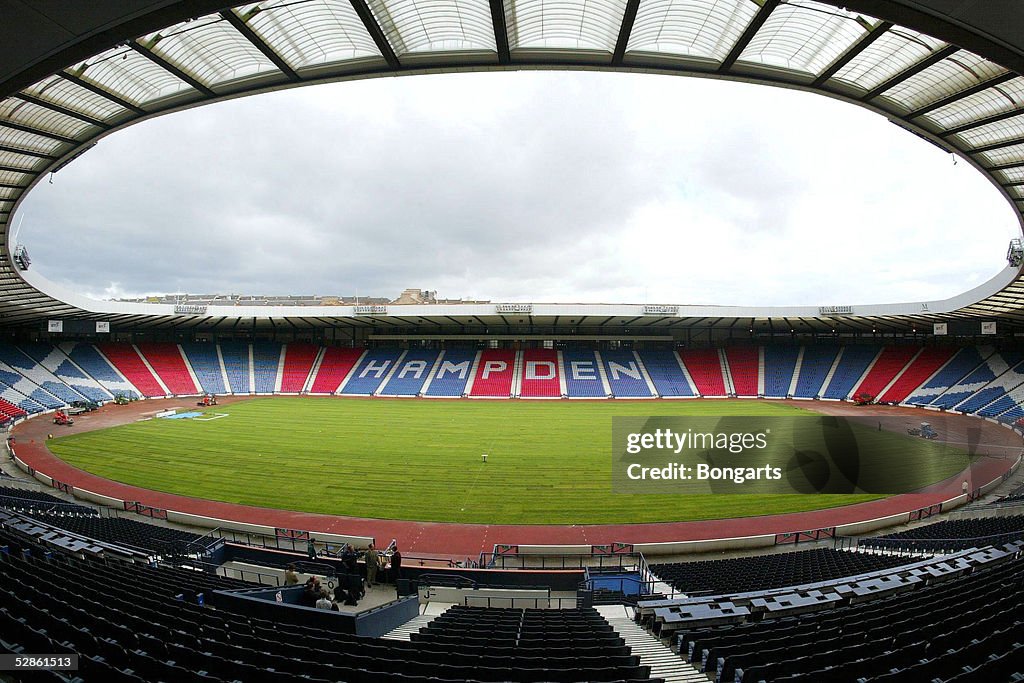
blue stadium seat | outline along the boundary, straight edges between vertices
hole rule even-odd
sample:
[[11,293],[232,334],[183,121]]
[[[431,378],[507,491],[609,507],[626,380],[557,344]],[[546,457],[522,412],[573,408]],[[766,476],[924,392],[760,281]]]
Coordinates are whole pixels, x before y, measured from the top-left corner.
[[562,354],[568,397],[574,397],[605,398],[607,394],[600,377],[598,362],[594,350],[565,349]]
[[223,376],[216,346],[209,343],[182,343],[182,347],[189,362],[200,384],[202,391],[209,394],[221,394],[226,393]]
[[820,396],[822,392],[822,386],[826,377],[834,362],[839,351],[839,347],[831,345],[804,346],[804,354],[794,396],[804,398],[814,398]]
[[788,394],[799,353],[799,347],[786,345],[769,345],[764,347],[764,395],[770,397],[785,398]]
[[653,395],[647,383],[643,377],[640,364],[632,350],[601,350],[601,356],[609,386],[613,395],[623,397],[649,397]]
[[425,396],[442,397],[462,397],[466,392],[466,387],[472,372],[472,367],[478,353],[476,350],[455,348],[443,351],[438,361],[438,367],[430,384],[425,392]]
[[680,366],[678,353],[671,350],[646,350],[637,352],[655,387],[660,396],[691,397],[695,395]]
[[370,395],[376,391],[387,376],[403,352],[399,349],[370,349],[363,357],[359,363],[353,370],[351,376],[341,392],[342,394],[357,395]]
[[389,381],[380,391],[381,395],[392,396],[414,396],[420,393],[423,385],[430,374],[439,356],[439,351],[427,349],[411,349],[404,356],[399,367]]
[[872,345],[848,345],[843,347],[842,355],[828,386],[821,395],[825,398],[838,399],[845,399],[851,396],[853,390],[871,363],[879,354],[882,348]]

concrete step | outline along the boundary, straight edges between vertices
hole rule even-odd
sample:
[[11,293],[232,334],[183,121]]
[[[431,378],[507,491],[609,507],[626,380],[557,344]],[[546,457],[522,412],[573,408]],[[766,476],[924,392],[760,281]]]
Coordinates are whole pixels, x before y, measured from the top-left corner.
[[633,654],[639,656],[641,665],[650,667],[650,677],[663,679],[668,683],[708,683],[709,677],[698,671],[648,631],[635,623],[633,607],[619,605],[617,606],[600,606],[595,608],[623,639]]
[[421,613],[408,621],[385,634],[381,637],[386,639],[410,641],[410,634],[418,631],[427,625],[451,606],[450,604],[433,603],[429,603],[425,605],[421,605]]

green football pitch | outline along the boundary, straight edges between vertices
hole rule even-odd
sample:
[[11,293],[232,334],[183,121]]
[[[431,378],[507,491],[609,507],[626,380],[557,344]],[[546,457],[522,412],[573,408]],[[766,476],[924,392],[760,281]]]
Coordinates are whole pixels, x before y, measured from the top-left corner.
[[[611,424],[614,416],[795,416],[807,411],[766,401],[445,401],[388,399],[358,400],[306,397],[276,397],[248,400],[206,409],[204,419],[159,419],[61,437],[49,442],[52,452],[73,465],[106,478],[154,490],[235,503],[292,510],[373,518],[496,524],[568,524],[633,523],[728,518],[802,511],[852,504],[882,497],[862,494],[624,494],[612,492]],[[964,465],[961,459],[930,457],[928,443],[885,431],[877,437],[899,441],[899,446],[939,464],[928,475],[932,482],[952,475]]]

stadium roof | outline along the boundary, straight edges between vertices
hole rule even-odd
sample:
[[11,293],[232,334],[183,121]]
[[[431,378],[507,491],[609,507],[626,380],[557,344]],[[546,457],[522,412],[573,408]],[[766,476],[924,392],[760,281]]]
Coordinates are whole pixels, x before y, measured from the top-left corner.
[[[1021,216],[1024,206],[1024,11],[1016,0],[846,0],[841,6],[808,0],[281,0],[232,6],[209,0],[107,0],[101,3],[59,3],[0,0],[0,240],[0,324],[14,325],[54,318],[83,318],[146,326],[212,326],[245,317],[300,326],[383,324],[334,307],[322,317],[309,312],[224,310],[186,317],[147,305],[95,301],[60,290],[33,271],[14,268],[8,224],[23,195],[48,172],[58,170],[103,136],[145,118],[240,95],[306,84],[390,75],[469,70],[552,68],[632,71],[735,79],[809,90],[864,106],[968,161],[988,177]],[[755,319],[798,320],[825,330],[838,323],[853,328],[907,329],[953,318],[997,319],[1024,327],[1024,284],[1019,267],[1008,267],[987,284],[951,300],[817,310],[816,306],[762,309],[682,306],[658,324],[752,325]],[[631,318],[637,307],[560,304],[547,317]],[[478,316],[486,313],[433,308],[410,316]]]

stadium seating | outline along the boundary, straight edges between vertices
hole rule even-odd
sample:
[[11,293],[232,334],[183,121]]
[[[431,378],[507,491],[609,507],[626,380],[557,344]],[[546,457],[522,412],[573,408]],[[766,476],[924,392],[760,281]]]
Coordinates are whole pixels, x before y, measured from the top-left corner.
[[320,351],[319,347],[303,343],[288,343],[285,348],[285,362],[282,370],[281,387],[281,393],[298,393],[303,391],[313,366]]
[[198,596],[221,590],[248,588],[250,584],[208,573],[164,565],[144,566],[45,553],[40,546],[0,527],[0,544],[10,551],[0,560],[0,638],[6,646],[42,653],[76,652],[80,657],[80,674],[87,681],[135,682],[142,681],[277,681],[292,680],[418,683],[454,681],[560,681],[647,681],[649,671],[594,610],[504,610],[460,607],[440,616],[411,642],[359,637],[344,632],[348,622],[319,619],[316,627],[251,617],[234,611],[230,602],[213,609],[198,604]]
[[997,417],[1001,421],[1011,424],[1024,417],[1024,384],[1021,384],[987,406],[978,411],[978,415],[985,417]]
[[281,360],[281,344],[274,342],[254,342],[252,346],[253,372],[255,384],[254,391],[259,394],[272,394],[276,391],[277,378]]
[[311,386],[310,393],[324,394],[335,393],[342,382],[349,374],[364,352],[362,348],[327,347],[324,351],[322,359]]
[[[1024,363],[1018,362],[996,378],[955,406],[955,410],[969,414],[976,412],[984,416],[992,416],[1002,412],[1011,406],[1005,403],[998,406],[989,406],[990,403],[997,402],[1002,399],[1011,391],[1021,386],[1024,381]],[[1013,359],[1004,353],[1004,360],[1010,361]]]
[[851,392],[851,396],[863,394],[869,395],[877,399],[895,377],[901,373],[907,365],[917,354],[920,348],[916,346],[898,346],[896,347],[885,347],[877,358],[865,377]]
[[[571,398],[605,398],[609,393],[602,382],[600,374],[600,366],[594,351],[579,349],[567,349],[562,351],[563,369],[566,380],[567,395]],[[669,389],[667,383],[665,389]]]
[[140,343],[136,347],[173,395],[188,395],[201,393],[187,367],[177,344],[165,343]]
[[[593,608],[556,610],[467,607],[456,605],[410,636],[415,646],[442,648],[450,652],[453,659],[474,658],[477,651],[500,652],[511,669],[531,669],[538,665],[547,670],[538,680],[577,681],[642,680],[649,676],[649,668],[639,666],[639,658],[632,654],[622,639]],[[522,672],[506,671],[494,680],[527,680]],[[469,674],[474,678],[488,675],[478,671]]]
[[644,378],[639,360],[632,350],[626,349],[600,351],[600,354],[608,384],[613,396],[626,398],[633,397],[649,397],[653,395],[650,388]]
[[375,393],[387,377],[401,357],[402,351],[398,349],[371,349],[366,352],[352,372],[348,380],[342,388],[340,393],[350,395],[370,395]]
[[25,416],[29,413],[24,409],[16,405],[5,399],[0,398],[0,414],[12,419],[17,419]]
[[561,383],[561,370],[559,366],[557,351],[550,349],[525,349],[522,353],[522,367],[520,371],[521,388],[519,393],[523,397],[537,397],[556,398],[562,396]]
[[465,392],[466,387],[472,374],[473,366],[478,354],[476,350],[455,348],[442,351],[437,362],[437,368],[423,395],[435,397],[461,397]]
[[1021,570],[1019,558],[944,582],[920,582],[912,591],[808,614],[795,618],[770,619],[727,626],[696,628],[679,632],[675,639],[681,653],[694,666],[721,681],[751,682],[764,681],[795,683],[855,683],[862,681],[905,683],[944,681],[1011,681],[1016,673],[1024,671],[1024,659],[1020,642],[1024,592],[1009,588]]
[[56,379],[87,399],[96,402],[104,402],[113,399],[112,395],[94,380],[81,371],[66,355],[62,350],[49,344],[41,343],[21,343],[18,347],[23,353],[32,358],[54,375]]
[[727,347],[725,353],[736,396],[744,397],[756,397],[759,393],[758,389],[759,379],[759,359],[760,353],[758,347]]
[[878,400],[885,402],[903,402],[914,390],[925,382],[951,359],[954,353],[952,349],[941,347],[926,347],[920,353],[909,365],[892,385]]
[[227,342],[219,345],[224,368],[228,381],[228,388],[231,393],[238,394],[247,394],[252,392],[250,377],[250,344]]
[[18,374],[28,382],[32,384],[34,388],[29,389],[25,382],[12,383],[13,387],[47,406],[51,399],[56,399],[58,405],[68,404],[76,400],[83,400],[84,396],[65,384],[36,361],[22,352],[15,346],[5,343],[0,343],[0,367]]
[[822,392],[822,386],[839,352],[839,347],[831,345],[804,346],[804,353],[801,363],[794,396],[804,398],[814,398],[820,396]]
[[780,345],[770,345],[764,347],[764,393],[766,397],[783,398],[788,396],[800,350],[798,346]]
[[5,364],[0,363],[0,397],[16,405],[30,413],[39,412],[37,410],[58,408],[66,403],[40,388],[16,371]]
[[[950,409],[963,402],[977,392],[979,392],[1003,374],[1013,365],[1019,362],[1024,355],[1016,351],[1010,352],[993,353],[984,360],[974,371],[952,386],[943,394],[929,404],[933,406]],[[999,389],[994,393],[990,392],[991,401],[998,397]]]
[[173,528],[146,523],[126,518],[99,517],[94,509],[87,508],[88,514],[69,514],[64,510],[51,511],[45,510],[38,510],[27,513],[31,517],[52,526],[100,541],[159,554],[183,551],[187,546],[193,553],[215,544],[221,540],[210,536],[202,536]]
[[[702,396],[725,396],[727,392],[725,386],[719,354],[717,349],[682,349],[679,353],[693,381],[698,393]],[[754,366],[756,384],[756,362]]]
[[739,593],[806,584],[899,566],[909,562],[905,557],[827,549],[817,549],[804,551],[726,559],[673,563],[656,563],[649,565],[652,572],[675,589],[688,595]]
[[993,353],[993,349],[989,347],[966,347],[961,349],[930,379],[924,384],[912,392],[905,402],[912,405],[925,405],[930,403],[955,384],[981,365],[984,359]]
[[209,394],[223,394],[228,392],[225,386],[223,372],[216,345],[207,343],[186,343],[181,345],[196,376],[200,383],[202,391]]
[[136,397],[140,396],[139,392],[106,360],[92,344],[78,343],[64,343],[58,347],[79,367],[113,396]]
[[146,397],[165,396],[167,392],[156,379],[142,360],[132,345],[113,343],[105,343],[97,345],[98,350],[109,360],[126,379]]
[[853,390],[870,365],[879,356],[879,347],[872,345],[845,345],[842,350],[842,354],[828,385],[821,394],[822,398],[839,399],[846,399],[852,396]]
[[398,367],[387,383],[379,390],[379,394],[385,396],[414,396],[418,395],[434,367],[439,355],[439,351],[426,349],[410,349],[403,357]]
[[860,546],[870,548],[896,550],[911,550],[940,553],[987,545],[996,545],[1024,538],[1024,515],[1003,516],[944,520],[903,531],[858,541]]
[[0,508],[7,510],[22,512],[44,510],[58,511],[64,514],[95,515],[95,510],[91,508],[66,501],[46,493],[34,490],[4,486],[0,486]]
[[511,393],[515,367],[516,355],[515,351],[504,349],[487,349],[481,352],[472,386],[469,392],[470,396],[487,397],[497,397],[508,398]]
[[673,350],[644,350],[636,352],[654,385],[658,395],[665,397],[694,397],[695,393],[682,370],[679,357]]

